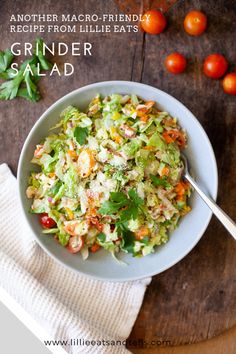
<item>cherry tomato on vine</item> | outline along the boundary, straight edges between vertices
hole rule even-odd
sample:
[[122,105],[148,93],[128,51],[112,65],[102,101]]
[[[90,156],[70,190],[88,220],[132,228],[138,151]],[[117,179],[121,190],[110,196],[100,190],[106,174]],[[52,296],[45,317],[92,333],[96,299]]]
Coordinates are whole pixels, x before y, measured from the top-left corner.
[[195,11],[190,11],[186,16],[184,20],[184,28],[187,33],[193,36],[198,36],[202,34],[205,30],[207,26],[207,18],[205,14],[200,11],[194,10]]
[[236,72],[231,72],[226,75],[223,80],[223,88],[225,93],[232,95],[236,95]]
[[56,222],[51,218],[49,217],[47,213],[43,213],[41,214],[40,214],[39,218],[40,224],[41,224],[43,228],[48,229],[52,228],[56,226]]
[[164,31],[165,28],[167,23],[165,16],[162,13],[162,12],[155,10],[150,10],[146,12],[145,13],[142,17],[141,22],[141,26],[144,31],[150,34],[158,34]]
[[223,76],[225,73],[228,67],[228,63],[224,56],[220,54],[212,54],[205,58],[203,66],[203,70],[205,75],[211,78],[216,79],[217,79]]
[[185,57],[181,54],[176,52],[171,54],[166,57],[165,62],[166,69],[170,72],[174,74],[178,74],[183,72],[185,70],[187,63]]

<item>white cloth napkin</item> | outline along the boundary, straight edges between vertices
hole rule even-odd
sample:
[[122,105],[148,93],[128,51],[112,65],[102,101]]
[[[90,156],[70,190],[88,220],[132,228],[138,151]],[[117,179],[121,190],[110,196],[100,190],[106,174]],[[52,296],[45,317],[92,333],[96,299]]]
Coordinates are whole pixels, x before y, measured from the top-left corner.
[[[138,281],[119,283],[97,281],[78,274],[63,267],[48,256],[35,241],[28,226],[25,222],[19,205],[16,180],[6,164],[1,164],[0,169],[0,284],[29,314],[51,334],[54,339],[71,341],[75,339],[100,341],[125,340],[129,335],[141,306],[146,287],[150,282],[150,278]],[[70,353],[129,353],[124,346],[103,345],[87,346],[67,345],[63,347]]]

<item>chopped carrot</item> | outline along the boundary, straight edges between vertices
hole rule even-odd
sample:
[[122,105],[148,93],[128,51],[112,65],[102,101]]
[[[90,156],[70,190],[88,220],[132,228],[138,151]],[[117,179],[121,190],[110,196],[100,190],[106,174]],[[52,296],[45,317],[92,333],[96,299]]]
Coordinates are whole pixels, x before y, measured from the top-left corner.
[[168,133],[168,131],[165,131],[163,134],[163,138],[165,139],[166,143],[169,143],[167,144],[174,142],[174,140]]
[[75,158],[77,158],[78,157],[76,152],[73,150],[68,150],[67,153],[68,153],[70,157]]
[[161,176],[168,176],[170,171],[170,170],[168,166],[164,166],[162,170],[161,171]]
[[48,172],[48,176],[51,178],[55,177],[55,173],[54,172],[50,172],[49,174]]
[[145,146],[144,145],[143,149],[152,151],[156,149],[155,148],[154,146],[147,146],[149,145]]
[[137,240],[141,240],[146,236],[148,236],[150,232],[148,228],[149,227],[143,226],[139,229],[139,230],[135,232],[135,237]]
[[175,191],[177,195],[177,197],[181,197],[184,196],[185,192],[189,187],[189,183],[187,182],[180,181],[175,187]]

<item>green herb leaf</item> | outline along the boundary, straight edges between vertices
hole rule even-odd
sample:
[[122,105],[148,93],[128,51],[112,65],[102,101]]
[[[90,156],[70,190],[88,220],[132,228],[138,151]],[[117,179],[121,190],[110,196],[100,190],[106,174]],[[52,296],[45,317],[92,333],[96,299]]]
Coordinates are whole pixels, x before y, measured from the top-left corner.
[[16,97],[18,92],[18,90],[24,78],[23,76],[23,72],[21,71],[19,71],[19,72],[15,77],[14,79],[7,81],[1,84],[0,89],[0,99],[3,100],[10,100]]
[[11,51],[9,50],[11,49],[8,49],[4,51],[0,51],[0,73],[4,73],[7,70],[11,63],[14,57]]
[[118,223],[117,226],[117,232],[122,236],[122,240],[121,249],[129,253],[134,254],[134,246],[135,238],[134,233],[127,229],[125,225],[121,223]]
[[88,128],[84,127],[85,128],[80,127],[76,127],[74,131],[74,136],[76,140],[80,145],[84,145],[86,141],[88,134]]
[[53,188],[52,186],[49,192],[50,196],[55,196],[59,191],[59,190],[63,183],[61,181],[57,181],[54,185]]
[[44,43],[42,39],[43,38],[37,38],[35,42],[35,54],[37,57],[39,61],[40,65],[43,70],[49,70],[52,66],[52,65],[46,58],[44,54],[44,50],[43,49]]
[[158,176],[150,175],[150,177],[152,181],[155,186],[162,186],[166,188],[167,188],[171,187],[170,183],[167,182],[166,179],[157,177]]
[[120,218],[120,222],[125,222],[131,219],[136,219],[140,210],[140,206],[143,204],[143,200],[138,196],[137,192],[133,189],[131,189],[128,193],[129,198],[122,192],[111,192],[110,195],[110,200],[103,203],[101,207],[98,211],[100,214],[105,215],[111,215],[120,211],[121,208],[126,207],[125,209],[121,211]]
[[100,233],[97,235],[97,239],[102,243],[104,243],[106,239],[106,235],[104,233]]
[[60,233],[62,232],[58,233],[58,238],[59,242],[62,246],[66,246],[68,244],[70,237],[70,235],[65,233]]
[[[40,64],[41,69],[47,70],[51,68],[51,63],[47,61],[47,60],[43,54],[43,41],[41,38],[37,38],[35,43],[38,47],[37,53],[30,58],[24,61],[20,67],[18,73],[13,70],[8,68],[13,58],[12,54],[8,49],[4,52],[0,52],[0,78],[8,81],[4,82],[0,87],[0,100],[10,100],[18,96],[29,100],[35,102],[40,99],[40,95],[38,91],[37,84],[40,78],[37,71],[37,64]],[[27,65],[31,65],[30,66],[31,71],[26,71]]]

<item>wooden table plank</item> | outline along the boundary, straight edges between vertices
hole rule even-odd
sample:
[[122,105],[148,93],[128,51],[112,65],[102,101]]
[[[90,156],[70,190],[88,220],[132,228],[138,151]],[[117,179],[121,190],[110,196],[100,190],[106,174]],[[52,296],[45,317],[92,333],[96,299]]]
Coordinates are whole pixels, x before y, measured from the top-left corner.
[[[44,98],[36,104],[21,100],[14,100],[10,102],[0,102],[0,161],[8,163],[15,173],[22,144],[35,121],[55,100],[72,90],[92,82],[115,79],[141,81],[167,91],[185,104],[195,114],[206,130],[214,147],[219,169],[220,185],[218,202],[232,217],[236,218],[236,195],[235,178],[236,150],[235,97],[226,96],[220,86],[220,82],[207,79],[201,74],[201,62],[205,55],[217,51],[226,55],[233,67],[235,60],[236,4],[233,0],[207,1],[188,0],[180,1],[167,12],[169,27],[161,36],[152,36],[141,33],[97,34],[43,34],[45,41],[49,44],[53,41],[63,41],[69,44],[75,41],[92,41],[95,51],[91,58],[63,57],[55,59],[61,64],[67,60],[74,64],[76,71],[73,77],[54,77],[42,79],[39,85]],[[174,267],[154,278],[147,291],[142,308],[131,335],[131,339],[142,338],[146,340],[157,339],[171,340],[172,344],[192,343],[214,336],[236,324],[236,299],[234,295],[236,288],[235,268],[236,270],[235,243],[220,224],[214,218],[207,231],[195,249],[183,260]],[[52,13],[51,1],[35,1],[25,2],[21,0],[11,1],[1,0],[0,27],[2,36],[1,49],[5,48],[15,41],[34,41],[35,34],[9,34],[7,27],[10,13],[34,13],[36,8],[38,13]],[[90,0],[86,2],[79,0],[53,2],[53,13],[118,13],[119,9],[116,1]],[[184,33],[182,24],[185,13],[192,8],[202,8],[207,14],[209,21],[208,31],[201,37],[193,38]],[[167,74],[163,66],[164,57],[171,52],[178,50],[188,57],[189,63],[187,72],[179,76]],[[143,7],[142,2],[138,0],[132,3],[136,6],[135,11],[141,11]],[[158,2],[152,1],[154,7]]]

